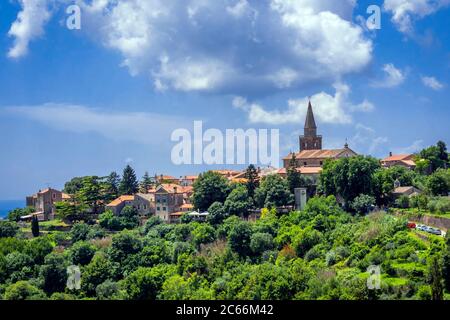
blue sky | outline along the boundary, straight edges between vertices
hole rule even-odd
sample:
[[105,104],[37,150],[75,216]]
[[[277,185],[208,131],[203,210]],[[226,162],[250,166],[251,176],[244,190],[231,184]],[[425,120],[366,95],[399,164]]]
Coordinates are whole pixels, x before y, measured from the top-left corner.
[[[40,0],[9,0],[0,3],[0,199],[19,199],[48,185],[59,188],[73,176],[107,174],[113,170],[119,171],[130,162],[141,177],[145,171],[175,175],[194,174],[210,167],[171,164],[170,152],[175,143],[170,141],[170,133],[177,128],[192,129],[194,120],[203,120],[205,128],[231,129],[240,128],[280,128],[281,155],[297,149],[298,135],[302,132],[308,97],[311,97],[320,132],[324,137],[324,148],[339,148],[348,140],[351,148],[360,153],[382,157],[390,152],[413,152],[442,140],[449,142],[450,54],[450,0],[386,0],[382,1],[330,0],[195,0],[179,1],[139,0]],[[374,4],[381,8],[381,30],[368,30],[365,24],[368,6]],[[68,30],[66,8],[75,3],[81,8],[81,30]]]

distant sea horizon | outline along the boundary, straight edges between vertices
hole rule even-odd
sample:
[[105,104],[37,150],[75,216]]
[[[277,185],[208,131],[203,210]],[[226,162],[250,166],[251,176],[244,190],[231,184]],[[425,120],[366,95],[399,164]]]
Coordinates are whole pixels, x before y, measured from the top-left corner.
[[13,210],[17,208],[21,208],[25,207],[25,203],[26,204],[24,200],[0,200],[0,218],[4,218],[8,215],[9,211]]

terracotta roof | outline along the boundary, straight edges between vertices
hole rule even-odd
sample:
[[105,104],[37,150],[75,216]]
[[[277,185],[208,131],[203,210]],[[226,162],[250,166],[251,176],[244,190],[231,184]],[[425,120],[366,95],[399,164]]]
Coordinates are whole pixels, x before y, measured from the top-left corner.
[[248,180],[245,178],[231,178],[230,181],[236,183],[246,183]]
[[224,169],[222,170],[213,170],[213,172],[218,173],[224,176],[234,176],[241,173],[240,171]]
[[[310,150],[304,150],[298,153],[296,153],[296,160],[307,159],[320,159],[335,158],[345,151],[345,150],[349,150],[352,152],[354,152],[350,149],[346,149],[342,148],[344,149],[332,149]],[[283,158],[283,160],[289,160],[293,157],[291,152],[289,155]]]
[[319,174],[324,169],[321,167],[312,167],[305,166],[298,168],[298,171],[302,174]]
[[175,189],[176,191],[176,193],[186,193],[190,192],[193,188],[192,186],[188,186],[184,187],[176,184],[162,184],[155,190],[160,190],[158,189],[162,188],[168,192],[171,193],[175,193]]
[[66,193],[62,193],[62,199],[68,200],[72,198],[69,194]]
[[173,212],[175,213],[171,213],[170,216],[182,216],[186,213],[184,212]]
[[[299,168],[296,170],[302,174],[318,174],[323,170],[322,167],[316,167],[310,166],[312,167],[307,166],[303,166]],[[285,168],[281,168],[276,172],[279,174],[287,174],[287,169]]]
[[192,209],[194,206],[191,204],[186,204],[188,203],[184,204],[179,208],[186,209]]
[[155,177],[159,180],[179,180],[178,178],[168,175],[159,175]]
[[386,158],[381,161],[385,162],[390,161],[395,161],[410,160],[409,158],[413,155],[409,154],[400,154],[398,155],[393,155]]
[[402,162],[409,166],[416,166],[416,163],[412,160],[404,160],[400,161]]
[[121,196],[109,203],[107,206],[117,206],[121,204],[122,202],[127,201],[133,201],[134,199],[134,195],[124,195],[122,196]]
[[198,179],[198,175],[188,175],[183,178],[186,180],[194,180]]
[[399,187],[395,188],[393,192],[398,194],[402,194],[407,192],[415,188],[412,186],[405,186],[403,187]]

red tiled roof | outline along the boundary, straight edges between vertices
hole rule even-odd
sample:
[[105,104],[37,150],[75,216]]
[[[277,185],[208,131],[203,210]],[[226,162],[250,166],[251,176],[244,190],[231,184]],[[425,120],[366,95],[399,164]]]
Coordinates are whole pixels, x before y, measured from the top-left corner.
[[397,155],[393,155],[386,158],[382,160],[383,162],[394,161],[411,160],[409,159],[412,155],[410,154],[401,154]]
[[[300,152],[295,155],[297,160],[302,159],[319,159],[334,158],[338,156],[346,150],[347,149],[322,149],[320,150],[304,150]],[[292,157],[292,153],[287,156],[282,159],[284,160],[290,160]]]
[[124,195],[122,196],[121,196],[109,203],[107,206],[117,206],[121,204],[122,202],[127,201],[133,201],[134,199],[134,195]]

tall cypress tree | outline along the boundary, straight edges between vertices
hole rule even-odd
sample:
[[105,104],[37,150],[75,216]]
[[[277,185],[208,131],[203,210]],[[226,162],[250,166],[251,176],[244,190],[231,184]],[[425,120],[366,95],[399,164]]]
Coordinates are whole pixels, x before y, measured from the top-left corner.
[[31,222],[31,229],[33,237],[39,237],[40,232],[39,229],[39,224],[38,217],[35,215],[34,215]]
[[132,195],[138,192],[139,186],[139,185],[134,169],[129,165],[127,165],[123,171],[122,179],[120,183],[119,190],[121,195]]
[[292,153],[292,157],[289,163],[289,165],[287,169],[287,178],[289,186],[291,193],[294,193],[295,189],[301,187],[302,183],[302,179],[300,174],[297,170],[296,158],[295,153]]
[[250,164],[245,173],[245,177],[247,181],[246,185],[249,197],[253,199],[254,197],[255,191],[259,185],[258,178],[258,172],[254,165]]

